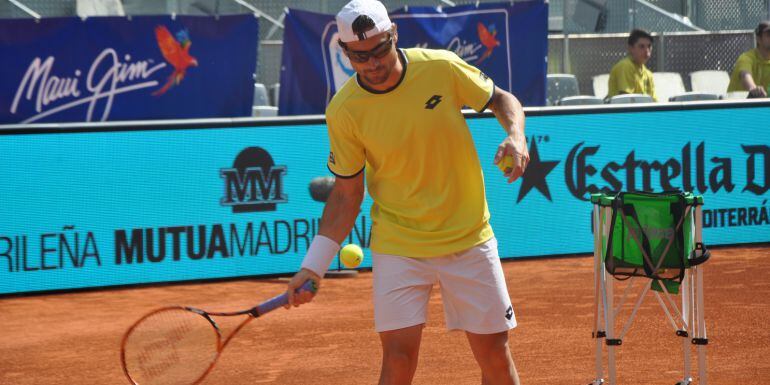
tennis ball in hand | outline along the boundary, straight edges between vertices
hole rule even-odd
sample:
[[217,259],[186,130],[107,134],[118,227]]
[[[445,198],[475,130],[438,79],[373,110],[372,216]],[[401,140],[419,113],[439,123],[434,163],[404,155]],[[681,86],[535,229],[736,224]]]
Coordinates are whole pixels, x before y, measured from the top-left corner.
[[340,259],[343,265],[347,268],[355,268],[359,266],[363,260],[363,252],[361,248],[357,245],[353,244],[349,244],[342,248],[340,255]]
[[507,169],[513,169],[514,163],[514,159],[512,155],[506,155],[508,156],[504,156],[497,164],[497,167],[504,173],[505,173]]

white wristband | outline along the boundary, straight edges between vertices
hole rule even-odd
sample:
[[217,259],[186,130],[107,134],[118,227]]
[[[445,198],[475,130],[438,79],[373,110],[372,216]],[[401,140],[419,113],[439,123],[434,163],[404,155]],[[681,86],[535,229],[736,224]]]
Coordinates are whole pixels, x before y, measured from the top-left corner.
[[322,235],[316,235],[313,239],[304,259],[302,263],[301,268],[309,269],[315,273],[320,277],[323,278],[332,260],[340,249],[340,245],[331,239]]

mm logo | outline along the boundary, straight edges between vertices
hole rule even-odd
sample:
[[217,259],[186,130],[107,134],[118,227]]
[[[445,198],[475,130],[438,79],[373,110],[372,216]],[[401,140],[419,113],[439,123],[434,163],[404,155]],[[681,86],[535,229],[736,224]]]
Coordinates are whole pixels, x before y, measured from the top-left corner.
[[224,196],[220,201],[221,206],[231,206],[233,213],[238,213],[276,210],[276,204],[289,202],[283,191],[283,178],[287,171],[286,166],[276,166],[270,154],[265,150],[259,147],[249,147],[240,152],[236,158],[233,167],[220,169],[220,177],[224,179]]

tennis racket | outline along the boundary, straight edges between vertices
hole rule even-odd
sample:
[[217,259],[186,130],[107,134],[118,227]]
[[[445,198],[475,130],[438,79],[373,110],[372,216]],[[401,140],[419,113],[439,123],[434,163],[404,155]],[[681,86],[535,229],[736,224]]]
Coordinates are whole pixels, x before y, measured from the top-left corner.
[[[186,385],[199,384],[213,368],[219,357],[231,339],[250,321],[286,304],[289,297],[284,293],[247,310],[232,312],[209,312],[191,307],[173,306],[156,309],[143,316],[130,327],[123,337],[121,345],[121,362],[123,370],[132,385],[164,385],[173,384]],[[249,315],[224,339],[220,329],[211,316],[240,316]],[[307,281],[297,292],[305,290],[315,293],[317,289],[313,281]]]

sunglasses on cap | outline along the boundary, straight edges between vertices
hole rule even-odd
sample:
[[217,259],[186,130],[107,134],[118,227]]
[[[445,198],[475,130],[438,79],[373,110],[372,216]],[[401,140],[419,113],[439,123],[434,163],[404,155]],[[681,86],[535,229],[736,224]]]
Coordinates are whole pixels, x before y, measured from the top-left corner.
[[345,51],[350,60],[357,63],[366,63],[373,57],[379,59],[385,57],[391,50],[393,43],[393,35],[389,33],[386,41],[380,43],[372,49],[367,51],[357,51],[348,49],[347,44],[340,42],[339,43]]

